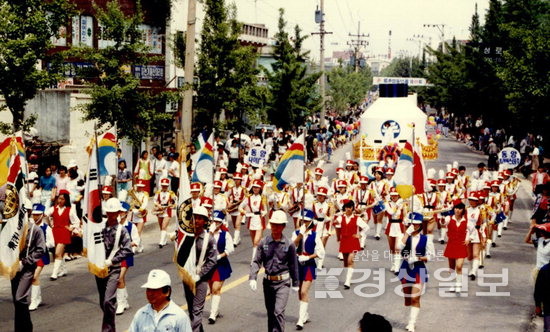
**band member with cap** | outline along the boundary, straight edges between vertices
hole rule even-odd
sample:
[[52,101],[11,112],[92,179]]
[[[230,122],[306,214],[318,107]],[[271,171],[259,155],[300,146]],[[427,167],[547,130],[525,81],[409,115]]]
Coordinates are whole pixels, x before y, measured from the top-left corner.
[[480,194],[477,192],[472,192],[468,195],[469,206],[467,210],[467,223],[469,244],[468,245],[468,259],[472,264],[469,276],[471,280],[475,280],[480,263],[480,256],[482,235],[480,234],[484,233],[484,226],[485,226],[483,213],[480,207]]
[[102,213],[102,217],[105,221],[106,218],[105,207],[106,202],[111,198],[114,197],[113,190],[113,188],[109,185],[105,185],[102,187],[101,194]]
[[289,293],[292,281],[292,290],[298,291],[299,280],[298,275],[298,264],[295,244],[283,235],[284,226],[288,223],[287,214],[283,211],[275,211],[270,218],[271,234],[265,237],[260,241],[256,255],[251,265],[249,279],[249,285],[252,291],[257,291],[257,275],[262,265],[265,269],[265,276],[263,282],[263,288],[265,303],[268,319],[268,332],[279,332],[285,330],[285,308],[288,301]]
[[[126,287],[125,277],[129,268],[134,265],[134,256],[132,255],[121,261],[121,269],[116,296],[117,298],[117,305],[116,314],[119,315],[121,314],[130,307],[128,301],[128,293]],[[138,247],[141,239],[138,234],[137,229],[133,223],[129,220],[128,213],[130,206],[127,202],[121,202],[121,206],[119,218],[121,225],[125,227],[130,237],[132,251],[134,252],[136,247]]]
[[309,299],[309,290],[314,279],[316,279],[316,270],[317,268],[316,259],[323,261],[325,253],[324,247],[319,236],[317,236],[315,229],[315,225],[313,221],[314,216],[314,212],[306,209],[304,213],[300,228],[292,233],[292,241],[296,247],[298,258],[299,267],[298,267],[300,283],[299,290],[299,299],[300,303],[299,312],[299,318],[296,326],[297,330],[302,330],[304,325],[309,319],[308,309]]
[[160,231],[159,248],[163,248],[167,242],[167,229],[173,214],[173,210],[177,201],[177,197],[174,192],[169,190],[170,182],[168,178],[162,178],[160,181],[161,190],[156,193],[153,199],[154,207],[153,214],[157,215]]
[[222,181],[218,180],[217,180],[213,182],[213,210],[217,211],[221,211],[225,214],[229,205],[229,203],[226,195],[222,193],[222,189],[223,185]]
[[14,330],[17,332],[25,332],[34,330],[30,315],[29,308],[29,300],[31,293],[31,286],[38,263],[46,252],[46,244],[43,231],[34,221],[35,217],[29,222],[25,215],[24,221],[26,222],[25,228],[26,232],[25,240],[19,254],[19,261],[18,270],[11,281],[11,287],[15,312],[14,323]]
[[234,242],[235,246],[240,245],[240,233],[241,223],[237,221],[238,217],[240,213],[238,208],[245,198],[246,196],[246,188],[242,184],[242,174],[237,172],[233,174],[233,178],[234,184],[229,190],[227,194],[228,196],[229,205],[227,211],[231,217],[234,229]]
[[209,282],[211,297],[211,309],[209,319],[208,318],[209,324],[215,324],[216,320],[219,316],[219,306],[221,298],[221,290],[225,281],[231,276],[232,271],[228,256],[235,251],[232,238],[226,226],[225,221],[226,215],[221,211],[214,210],[213,215],[213,219],[215,227],[212,234],[217,247],[216,248],[218,253],[215,267]]
[[[370,188],[376,197],[376,201],[385,201],[387,195],[389,191],[389,186],[387,182],[384,178],[384,173],[382,167],[376,167],[374,173],[375,179],[370,184]],[[381,211],[377,212],[373,211],[374,213],[375,237],[379,241],[382,228],[382,225],[385,214]]]
[[[320,187],[317,191],[317,198],[312,207],[314,213],[314,217],[316,221],[316,227],[315,227],[317,236],[321,239],[324,248],[331,233],[332,223],[332,219],[334,216],[334,205],[327,199],[328,193],[328,187]],[[323,265],[323,259],[319,259],[318,265],[321,269]]]
[[364,221],[368,223],[372,218],[372,209],[376,203],[376,201],[373,193],[368,187],[368,183],[369,179],[365,176],[361,176],[359,180],[359,186],[353,190],[352,197],[353,200],[356,204],[356,209],[355,213],[359,215]]
[[450,287],[450,292],[460,293],[462,285],[462,268],[464,263],[464,259],[468,256],[468,246],[470,241],[468,232],[466,214],[466,209],[464,203],[459,199],[455,199],[453,202],[453,208],[454,214],[445,217],[443,222],[448,230],[448,241],[443,255],[448,258],[449,269],[455,274],[455,286]]
[[198,182],[194,182],[190,184],[190,190],[191,194],[192,206],[194,208],[201,206],[201,198],[202,184]]
[[146,289],[146,296],[149,303],[137,311],[132,321],[128,331],[133,332],[167,331],[182,332],[192,332],[189,318],[183,309],[171,300],[172,291],[170,276],[165,271],[156,269],[150,271],[146,283],[140,287]]
[[188,310],[191,321],[192,330],[195,332],[203,331],[202,318],[206,296],[208,291],[208,282],[212,277],[217,260],[218,252],[216,248],[216,243],[214,238],[207,230],[210,220],[210,214],[203,205],[193,209],[193,214],[195,239],[196,269],[197,274],[194,279],[195,283],[195,294],[186,283],[183,283],[186,301],[188,306]]
[[[36,263],[36,269],[32,280],[31,295],[31,302],[29,306],[30,311],[36,310],[41,303],[42,299],[41,295],[40,276],[44,266],[50,264],[50,256],[48,251],[46,250],[40,259]],[[41,204],[37,203],[33,205],[32,214],[32,222],[42,231],[45,241],[46,249],[50,249],[55,247],[55,243],[53,235],[52,229],[45,221],[44,215],[45,207]]]
[[304,209],[304,203],[306,192],[303,182],[298,182],[295,187],[291,188],[290,193],[290,207],[287,212],[292,216],[294,223],[295,229],[299,228],[300,221],[303,209]]
[[344,266],[347,270],[344,286],[345,289],[349,289],[351,284],[351,280],[353,272],[355,253],[364,249],[366,240],[366,235],[370,227],[358,216],[354,214],[354,202],[351,200],[345,200],[343,206],[344,211],[342,215],[336,217],[341,228],[340,233],[340,242],[339,251],[343,256]]
[[279,210],[288,211],[288,210],[290,206],[290,198],[287,191],[288,184],[287,186],[286,184],[284,189],[280,191],[273,191],[273,193],[269,196],[268,201],[268,205],[270,213],[270,215],[275,211]]
[[391,187],[389,193],[390,201],[386,202],[386,208],[385,212],[389,220],[386,226],[385,234],[388,239],[389,248],[393,263],[390,271],[397,273],[401,263],[401,255],[397,247],[396,243],[403,235],[405,228],[403,221],[404,218],[407,214],[407,209],[406,205],[397,192],[395,188]]
[[[445,210],[449,209],[452,203],[453,198],[453,194],[446,190],[446,183],[444,179],[439,179],[437,182],[437,191],[438,189],[437,196],[438,201],[437,204],[437,208],[441,210]],[[436,216],[437,226],[440,232],[439,243],[444,245],[447,234],[447,229],[444,223],[444,217],[441,211]],[[458,197],[458,195],[455,196]]]
[[466,167],[464,166],[459,166],[458,169],[458,173],[456,177],[457,193],[457,197],[463,199],[467,197],[469,188],[470,188],[471,184],[470,176],[466,175]]
[[[513,171],[509,169],[504,171],[503,172],[503,188],[504,186],[503,192],[507,200],[505,208],[505,213],[507,216],[503,223],[503,229],[506,231],[508,224],[512,222],[512,218],[514,207],[515,200],[517,199],[517,192],[520,186],[520,180],[513,176]],[[499,234],[500,236],[502,232],[500,230]]]
[[321,187],[327,187],[327,189],[329,185],[327,177],[323,176],[324,172],[322,166],[324,162],[323,160],[320,160],[317,166],[314,171],[314,178],[308,182],[308,186],[307,187],[308,191],[314,195],[317,195],[318,188]]
[[[131,199],[132,204],[131,215],[131,221],[135,226],[137,230],[138,236],[141,240],[141,235],[143,231],[144,223],[146,222],[147,214],[148,213],[147,208],[149,201],[149,194],[146,189],[145,180],[138,180],[135,186],[136,190],[133,199]],[[143,245],[140,240],[140,242],[137,248],[137,252],[139,253],[143,252]]]
[[409,214],[410,224],[398,245],[403,259],[399,272],[398,278],[400,278],[403,286],[403,290],[405,306],[410,308],[410,315],[406,330],[410,332],[414,332],[416,322],[420,309],[420,300],[424,285],[428,280],[428,272],[425,263],[434,258],[435,254],[433,242],[429,241],[426,235],[421,234],[423,221],[422,213],[413,212]]
[[267,212],[267,201],[264,195],[262,195],[263,181],[259,180],[254,180],[252,187],[252,193],[244,199],[239,208],[240,214],[237,222],[240,222],[244,218],[248,224],[248,226],[253,247],[252,250],[252,255],[251,262],[256,256],[257,248],[262,236],[262,233],[266,226],[265,223],[265,219]]
[[61,190],[57,199],[56,205],[47,209],[45,215],[50,217],[50,225],[52,228],[55,244],[55,257],[53,270],[50,279],[56,281],[58,277],[66,275],[67,271],[63,259],[66,245],[71,243],[71,234],[73,231],[77,232],[80,224],[75,208],[71,206],[69,192],[65,190]]
[[486,231],[486,235],[485,258],[491,258],[491,254],[490,251],[492,247],[496,247],[496,241],[498,233],[498,227],[502,228],[501,224],[504,219],[505,215],[503,211],[504,196],[500,192],[500,184],[498,180],[491,181],[491,190],[488,196],[486,204],[488,211],[487,225],[485,229]]
[[116,198],[110,198],[105,205],[107,217],[105,227],[102,231],[102,235],[105,252],[105,266],[108,270],[108,274],[105,278],[95,277],[99,296],[99,300],[100,306],[103,312],[102,329],[103,332],[116,331],[115,316],[117,304],[117,292],[121,270],[121,264],[124,260],[133,255],[131,248],[131,241],[128,232],[124,226],[120,225],[118,218],[122,207],[120,201]]

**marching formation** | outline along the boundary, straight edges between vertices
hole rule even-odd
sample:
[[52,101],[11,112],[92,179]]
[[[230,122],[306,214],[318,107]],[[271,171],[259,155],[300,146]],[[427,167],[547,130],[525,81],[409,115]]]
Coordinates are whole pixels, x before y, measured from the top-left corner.
[[[297,329],[302,330],[308,321],[309,292],[318,270],[326,266],[325,257],[332,254],[342,261],[345,272],[344,290],[351,287],[357,254],[367,249],[367,238],[372,237],[376,242],[386,236],[391,259],[387,269],[401,279],[406,307],[411,308],[407,331],[414,331],[419,312],[422,289],[428,280],[427,262],[435,258],[434,240],[445,246],[444,256],[448,258],[450,271],[456,283],[448,291],[460,293],[465,281],[462,276],[465,258],[469,261],[469,279],[475,280],[478,270],[484,266],[512,218],[519,181],[510,170],[488,172],[483,162],[468,176],[464,167],[455,163],[438,172],[432,169],[427,172],[430,190],[407,198],[401,196],[393,178],[397,160],[387,160],[372,169],[372,179],[360,172],[359,163],[348,156],[346,161],[339,161],[335,178],[328,178],[326,164],[321,160],[315,167],[295,169],[292,184],[276,173],[240,161],[233,165],[234,172],[230,173],[223,158],[213,158],[214,169],[211,182],[194,182],[181,178],[177,194],[169,176],[158,179],[158,190],[151,197],[147,189],[153,184],[145,179],[138,179],[122,201],[113,197],[113,186],[105,185],[101,190],[101,219],[105,224],[101,232],[102,244],[105,248],[105,275],[96,275],[101,307],[104,312],[103,331],[114,330],[115,314],[122,314],[128,306],[125,276],[133,263],[133,256],[144,251],[140,238],[144,223],[156,217],[160,231],[158,245],[161,249],[174,239],[180,248],[185,237],[192,235],[194,245],[189,256],[195,271],[187,280],[182,276],[190,320],[183,323],[194,331],[201,331],[206,295],[211,294],[209,325],[218,323],[223,283],[231,277],[231,256],[235,247],[241,245],[241,233],[247,228],[251,239],[249,287],[257,291],[257,276],[262,266],[265,271],[263,284],[269,331],[284,331],[285,309],[291,289],[296,291],[299,302]],[[41,302],[39,275],[43,267],[49,263],[47,248],[55,248],[54,268],[50,279],[54,281],[67,273],[63,260],[65,247],[71,243],[71,235],[89,232],[77,216],[68,192],[62,188],[49,208],[38,202],[28,209],[33,221],[32,226],[42,241],[29,242],[27,252],[21,252],[23,262],[33,257],[37,267],[31,275],[18,273],[15,283],[32,284],[29,310],[36,310]],[[186,182],[194,224],[191,232],[183,231],[181,210]],[[286,153],[299,143],[297,138],[277,158],[282,165]],[[327,252],[329,240],[337,242],[337,252]],[[282,233],[287,223],[293,230],[289,239]],[[174,233],[169,225],[178,220],[180,225]],[[25,302],[23,293],[18,301]]]

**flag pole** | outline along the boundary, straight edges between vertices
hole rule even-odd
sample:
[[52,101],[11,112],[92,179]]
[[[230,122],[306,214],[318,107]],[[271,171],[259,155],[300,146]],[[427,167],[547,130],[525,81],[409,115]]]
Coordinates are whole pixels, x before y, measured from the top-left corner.
[[[117,157],[114,162],[115,162],[114,187],[115,198],[116,197],[118,197],[118,164],[119,158]],[[114,124],[115,144],[115,155],[117,155],[118,151],[118,143],[119,145],[118,138],[117,124],[116,120]]]
[[[101,213],[102,216],[103,214],[101,201],[102,199],[101,191],[102,191],[101,177],[99,167],[100,163],[98,150],[97,129],[97,123],[98,122],[94,123],[94,141],[96,152],[97,171],[98,187],[98,192],[100,200],[99,208]],[[88,174],[89,178],[90,174]]]
[[414,212],[414,198],[416,190],[416,188],[414,185],[414,174],[415,162],[414,164],[415,158],[414,159],[415,151],[415,145],[416,147],[415,140],[415,124],[416,123],[412,122],[412,135],[413,143],[412,141],[413,152],[412,150],[413,157],[413,161],[411,170],[412,172],[412,184],[413,194],[411,197],[411,212]]

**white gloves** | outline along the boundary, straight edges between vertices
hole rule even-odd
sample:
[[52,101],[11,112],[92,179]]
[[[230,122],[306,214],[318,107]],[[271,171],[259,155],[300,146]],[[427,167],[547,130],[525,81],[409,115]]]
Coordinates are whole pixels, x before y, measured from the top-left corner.
[[257,281],[255,280],[250,280],[249,283],[250,289],[255,292],[256,292],[257,288]]
[[301,255],[299,256],[298,257],[298,262],[303,265],[306,262],[310,260],[309,256]]
[[105,262],[105,266],[108,268],[112,266],[113,264],[111,260],[110,259],[106,259]]
[[299,291],[299,287],[291,287],[291,290],[294,292],[298,292]]
[[303,235],[304,234],[306,233],[306,229],[305,225],[302,225],[299,229],[299,233]]
[[22,271],[23,267],[24,267],[22,262],[20,260],[19,263],[18,270],[19,272]]
[[217,261],[219,261],[222,257],[221,253],[220,255],[219,253],[216,258]]
[[419,261],[419,258],[416,256],[410,256],[407,261],[408,261],[409,264],[412,264]]
[[410,236],[414,231],[414,225],[412,224],[407,228],[406,233],[406,234]]
[[195,275],[193,278],[193,280],[195,283],[199,281],[200,280],[200,276],[199,275]]

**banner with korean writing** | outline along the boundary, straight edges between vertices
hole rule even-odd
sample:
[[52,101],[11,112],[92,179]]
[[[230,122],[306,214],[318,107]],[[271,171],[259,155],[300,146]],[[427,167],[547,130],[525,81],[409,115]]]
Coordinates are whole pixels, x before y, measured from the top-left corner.
[[249,152],[246,158],[246,162],[253,167],[263,167],[264,164],[266,164],[269,157],[269,152],[267,149],[260,147],[252,147],[249,151]]
[[499,159],[499,164],[504,168],[508,169],[512,169],[518,166],[521,162],[521,156],[518,150],[515,149],[510,147],[506,147],[500,151],[498,155]]

